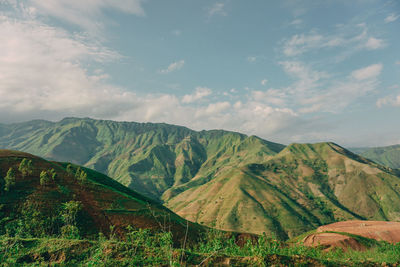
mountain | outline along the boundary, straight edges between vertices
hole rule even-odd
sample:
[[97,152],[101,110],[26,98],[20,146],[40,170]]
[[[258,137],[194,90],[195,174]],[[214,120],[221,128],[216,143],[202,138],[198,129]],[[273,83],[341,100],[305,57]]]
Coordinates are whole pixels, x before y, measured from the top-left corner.
[[354,154],[333,143],[320,143],[318,144],[292,144],[276,155],[262,163],[255,163],[240,167],[235,170],[216,177],[211,181],[185,191],[166,201],[166,206],[173,210],[178,214],[190,220],[224,229],[234,229],[238,231],[258,233],[267,232],[275,233],[278,238],[284,239],[292,237],[321,225],[336,221],[355,219],[400,220],[400,206],[392,203],[400,203],[400,179],[397,173]]
[[362,156],[372,160],[375,162],[394,169],[400,169],[400,145],[395,145],[391,146],[382,147],[368,148],[358,148],[352,149],[352,151]]
[[164,124],[105,121],[89,119],[67,118],[55,123],[41,120],[15,124],[0,125],[0,148],[13,149],[39,155],[45,158],[60,161],[69,161],[91,168],[108,175],[124,185],[135,189],[140,193],[157,200],[161,199],[164,193],[169,189],[189,182],[194,178],[209,180],[218,172],[251,162],[256,162],[264,160],[282,150],[285,146],[263,140],[254,136],[249,137],[242,134],[220,130],[196,132],[184,127]]
[[59,122],[36,121],[0,126],[0,146],[35,153],[46,158],[61,161],[72,161],[107,174],[119,182],[163,204],[182,217],[197,223],[229,231],[263,234],[284,240],[313,229],[321,225],[343,220],[361,219],[384,220],[400,220],[400,185],[399,171],[384,167],[351,152],[333,143],[303,144],[292,144],[287,147],[255,137],[221,130],[203,131],[197,132],[184,127],[165,124],[121,122],[87,119],[67,118]]
[[189,223],[160,204],[137,193],[123,186],[105,175],[89,169],[66,163],[53,162],[22,152],[7,150],[0,150],[0,234],[5,234],[35,237],[71,234],[77,234],[81,237],[97,237],[100,232],[109,235],[112,226],[114,234],[123,235],[129,225],[135,229],[142,228],[147,228],[157,232],[171,231],[177,240],[183,239],[186,231],[186,226],[190,229],[189,238],[196,238],[199,233],[205,229],[199,225]]

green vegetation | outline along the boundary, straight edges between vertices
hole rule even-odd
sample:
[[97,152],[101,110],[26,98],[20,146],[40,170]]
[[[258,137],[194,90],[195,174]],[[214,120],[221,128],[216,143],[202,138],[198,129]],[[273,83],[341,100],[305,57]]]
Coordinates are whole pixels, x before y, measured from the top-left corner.
[[49,177],[48,171],[44,170],[42,172],[41,170],[40,177],[40,185],[44,186],[48,184],[51,180],[50,175]]
[[10,167],[7,172],[7,174],[4,179],[5,183],[4,185],[4,189],[5,191],[9,191],[11,187],[13,187],[15,185],[16,181],[15,173],[14,169]]
[[[269,237],[284,240],[332,222],[352,219],[399,220],[400,206],[392,203],[400,203],[400,171],[393,170],[356,155],[333,143],[303,144],[292,144],[287,147],[255,137],[233,132],[218,130],[196,132],[184,127],[164,124],[119,122],[88,119],[67,118],[59,122],[38,121],[0,126],[0,146],[27,151],[51,159],[62,161],[71,161],[99,171],[112,177],[118,182],[164,205],[185,219],[222,230],[261,234],[265,232]],[[62,170],[77,181],[82,190],[90,179],[90,170],[71,164],[65,164]],[[59,186],[60,191],[69,197],[76,192],[58,182],[49,181],[50,186]],[[115,212],[116,208],[127,209],[122,203],[114,203],[106,212]],[[116,185],[107,180],[106,185],[114,189]],[[52,165],[45,170],[55,169],[59,177],[59,170]]]
[[[259,236],[210,230],[184,220],[159,204],[125,187],[106,176],[97,172],[74,164],[51,162],[17,151],[0,150],[0,174],[7,177],[9,188],[0,195],[0,262],[6,266],[26,265],[31,266],[43,265],[70,266],[161,266],[203,265],[208,266],[226,264],[236,266],[303,265],[369,265],[384,263],[395,264],[400,263],[400,245],[393,245],[356,236],[351,236],[367,247],[367,251],[345,251],[338,249],[327,251],[322,248],[309,248],[297,243],[286,243],[270,237],[274,233],[279,238],[285,235],[284,227],[293,227],[283,222],[292,215],[282,212],[282,207],[293,213],[301,211],[291,194],[271,181],[264,182],[266,190],[285,201],[268,212],[276,217],[268,217],[275,232],[271,231]],[[232,176],[231,181],[225,180],[227,188],[239,180],[240,191],[230,190],[235,194],[241,191],[241,196],[259,201],[260,197],[254,194],[259,178],[266,172],[282,175],[290,182],[288,174],[296,176],[292,180],[299,182],[301,161],[291,162],[291,154],[284,151],[275,158],[271,158],[266,165],[246,166],[243,171],[251,171],[251,179]],[[309,200],[317,210],[326,209],[331,212],[329,198],[323,198],[307,190]],[[324,176],[332,164],[328,160],[325,165],[319,161],[314,171],[319,171],[321,176],[308,175],[311,181],[328,178]],[[14,171],[28,155],[32,160],[33,173],[28,175]],[[244,210],[238,205],[231,211],[236,217],[235,223],[243,223],[240,212]],[[309,215],[301,220],[311,220],[313,216]],[[258,218],[247,217],[254,221]],[[388,175],[384,180],[391,180]]]
[[21,162],[18,169],[22,174],[22,176],[31,175],[32,175],[33,171],[33,166],[32,161],[25,158],[21,160]]
[[233,266],[269,266],[274,264],[288,266],[358,266],[362,265],[371,266],[386,264],[400,264],[400,244],[394,245],[382,242],[375,242],[373,247],[366,251],[356,251],[350,250],[344,251],[340,249],[325,251],[321,248],[311,248],[296,244],[289,245],[275,240],[266,239],[262,236],[256,240],[248,240],[240,246],[233,237],[226,237],[223,233],[215,231],[207,232],[201,241],[186,248],[174,246],[172,236],[170,232],[153,233],[145,229],[129,229],[126,239],[107,238],[101,233],[97,239],[69,239],[45,237],[41,238],[28,238],[0,236],[0,261],[7,266],[18,265],[29,265],[33,266],[49,264],[59,266],[69,265],[80,266],[200,266],[210,266],[226,264]]
[[392,146],[383,147],[369,148],[360,148],[352,149],[354,152],[359,154],[364,157],[372,160],[375,162],[394,169],[400,169],[400,145],[394,145]]

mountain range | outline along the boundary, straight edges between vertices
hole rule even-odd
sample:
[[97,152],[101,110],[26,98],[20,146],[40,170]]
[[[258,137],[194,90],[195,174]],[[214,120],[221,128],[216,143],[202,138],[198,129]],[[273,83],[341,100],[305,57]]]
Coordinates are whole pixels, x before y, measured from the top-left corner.
[[361,156],[357,155],[334,143],[302,144],[283,145],[267,141],[255,136],[220,130],[194,131],[184,127],[159,123],[141,123],[72,118],[67,118],[57,122],[39,120],[22,123],[0,125],[0,147],[28,152],[52,160],[73,162],[106,174],[122,184],[164,205],[179,215],[193,222],[225,230],[263,234],[281,239],[287,239],[325,224],[337,221],[354,219],[400,220],[400,206],[392,204],[400,202],[400,172],[391,166],[387,167]]

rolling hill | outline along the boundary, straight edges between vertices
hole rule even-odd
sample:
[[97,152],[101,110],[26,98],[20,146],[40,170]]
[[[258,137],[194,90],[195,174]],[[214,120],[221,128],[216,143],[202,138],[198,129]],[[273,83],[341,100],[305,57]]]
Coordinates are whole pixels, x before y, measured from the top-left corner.
[[203,131],[197,132],[184,127],[164,124],[120,122],[87,119],[67,118],[59,122],[35,121],[0,126],[0,147],[16,149],[37,154],[43,157],[60,161],[71,161],[107,174],[119,182],[163,204],[179,215],[193,222],[229,231],[263,234],[284,240],[313,229],[321,225],[343,220],[360,219],[387,220],[400,220],[400,206],[392,203],[400,203],[400,180],[398,171],[379,165],[372,161],[357,155],[333,143],[303,144],[292,144],[287,147],[255,137],[221,130]]
[[[95,171],[66,163],[53,162],[22,152],[7,150],[0,150],[0,234],[5,234],[23,236],[44,236],[63,235],[73,230],[73,233],[85,238],[96,238],[100,232],[109,235],[112,226],[113,234],[122,235],[126,232],[127,227],[130,226],[134,229],[145,228],[150,229],[156,232],[171,231],[177,240],[183,239],[186,231],[186,227],[190,227],[189,238],[195,239],[200,232],[204,230],[200,225],[189,223],[160,204],[137,193],[125,187],[108,177]],[[24,162],[28,164],[23,168]]]

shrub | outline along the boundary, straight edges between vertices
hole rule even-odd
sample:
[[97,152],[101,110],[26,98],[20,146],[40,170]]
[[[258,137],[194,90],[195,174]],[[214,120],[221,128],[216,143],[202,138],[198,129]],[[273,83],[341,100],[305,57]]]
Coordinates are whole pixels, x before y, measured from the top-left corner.
[[53,169],[52,168],[49,172],[50,175],[53,181],[56,180],[57,176],[57,174],[55,170]]
[[5,191],[9,191],[11,187],[15,185],[16,181],[15,172],[13,168],[9,168],[9,169],[5,178],[4,177],[5,184],[4,189]]
[[40,174],[40,186],[41,184],[43,186],[48,185],[51,180],[50,181],[50,177],[47,171],[43,170]]
[[68,164],[66,170],[69,174],[73,174],[73,168],[71,164]]
[[83,184],[86,183],[87,179],[87,173],[84,171],[79,167],[76,172],[75,175],[75,177],[79,183]]
[[61,235],[63,238],[70,239],[78,239],[80,238],[79,229],[74,225],[66,225],[61,227]]
[[62,207],[62,212],[61,216],[64,223],[68,225],[76,225],[76,219],[79,211],[81,211],[82,207],[81,202],[77,201],[71,201],[64,203]]
[[18,169],[22,174],[22,176],[31,175],[33,172],[33,165],[31,160],[27,160],[25,157],[21,162]]

